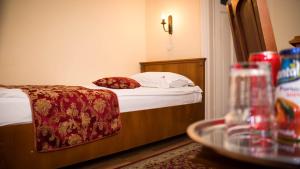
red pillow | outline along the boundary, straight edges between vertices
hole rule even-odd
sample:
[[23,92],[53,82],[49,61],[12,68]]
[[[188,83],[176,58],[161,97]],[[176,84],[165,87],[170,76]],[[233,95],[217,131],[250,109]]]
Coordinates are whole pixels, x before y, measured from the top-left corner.
[[93,83],[98,86],[110,88],[117,89],[131,89],[136,88],[141,86],[138,82],[133,79],[125,77],[107,77],[94,81]]

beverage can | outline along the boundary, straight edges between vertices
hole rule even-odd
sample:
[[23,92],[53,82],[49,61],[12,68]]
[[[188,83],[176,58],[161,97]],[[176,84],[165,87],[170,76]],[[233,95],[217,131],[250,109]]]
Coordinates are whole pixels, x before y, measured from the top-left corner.
[[290,49],[286,49],[279,52],[282,57],[281,62],[281,67],[278,73],[276,90],[275,97],[275,101],[276,119],[278,130],[278,138],[293,141],[300,141],[300,48],[292,48]]
[[272,83],[275,88],[277,76],[277,74],[280,68],[280,56],[277,52],[269,51],[263,51],[265,52],[252,53],[250,54],[249,59],[250,62],[266,62],[270,64],[271,66],[271,73]]

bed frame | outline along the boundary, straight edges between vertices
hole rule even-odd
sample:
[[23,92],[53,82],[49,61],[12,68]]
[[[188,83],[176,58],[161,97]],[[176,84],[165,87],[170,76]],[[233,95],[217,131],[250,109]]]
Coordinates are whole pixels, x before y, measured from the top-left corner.
[[[34,151],[33,124],[24,124],[0,126],[0,168],[56,168],[73,164],[96,158],[126,150],[160,140],[185,133],[187,126],[192,123],[199,120],[204,119],[204,111],[205,99],[204,94],[201,103],[146,110],[121,113],[122,128],[118,134],[101,140],[67,149],[52,152],[42,153]],[[147,71],[166,71],[178,73],[187,76],[205,91],[205,58],[198,58],[196,59],[191,59],[151,62],[144,62],[140,63],[142,72]]]

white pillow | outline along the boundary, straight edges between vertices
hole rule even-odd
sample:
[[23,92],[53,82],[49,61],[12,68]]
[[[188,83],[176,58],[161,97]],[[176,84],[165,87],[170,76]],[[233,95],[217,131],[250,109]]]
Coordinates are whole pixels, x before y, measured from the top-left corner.
[[188,78],[182,75],[174,73],[168,72],[146,72],[142,73],[139,73],[131,76],[129,77],[135,80],[143,86],[146,87],[165,88],[173,88],[189,86],[194,86],[194,83]]

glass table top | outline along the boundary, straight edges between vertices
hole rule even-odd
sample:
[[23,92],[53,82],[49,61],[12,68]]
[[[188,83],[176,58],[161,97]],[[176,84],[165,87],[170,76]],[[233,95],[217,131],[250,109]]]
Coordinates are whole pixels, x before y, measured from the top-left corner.
[[273,166],[285,168],[293,167],[300,168],[300,143],[281,142],[276,140],[271,139],[257,138],[252,137],[248,132],[247,128],[237,126],[236,131],[229,135],[226,133],[224,119],[215,119],[217,120],[203,121],[199,121],[192,124],[188,127],[187,132],[190,138],[206,147],[210,148],[214,150],[218,153],[225,156],[242,161],[249,162],[262,165]]

